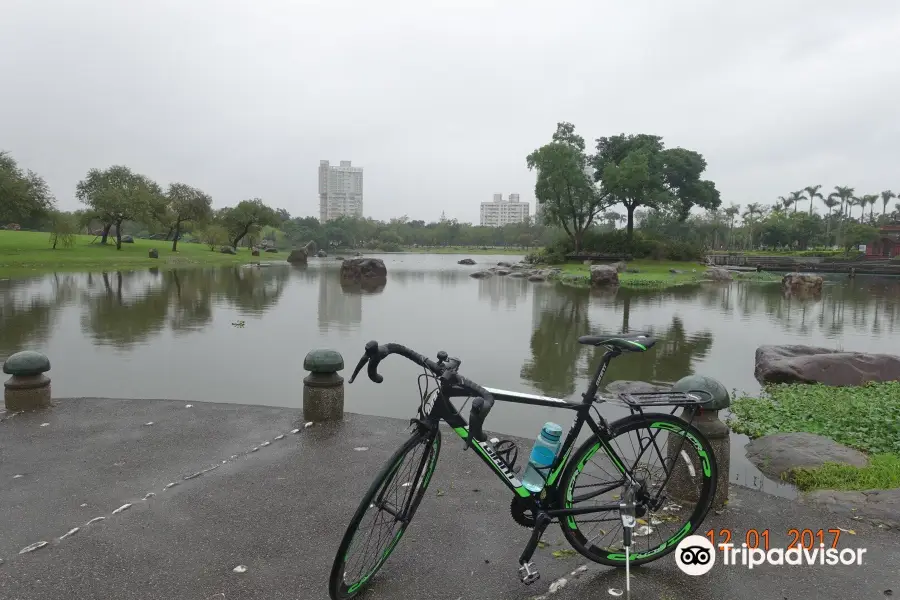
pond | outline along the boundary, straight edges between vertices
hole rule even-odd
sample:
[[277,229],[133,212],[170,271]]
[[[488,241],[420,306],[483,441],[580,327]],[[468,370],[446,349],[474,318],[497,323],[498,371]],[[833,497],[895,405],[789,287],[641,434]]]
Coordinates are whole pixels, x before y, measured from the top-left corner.
[[[433,357],[440,349],[463,359],[462,373],[483,385],[574,399],[583,391],[601,353],[577,343],[579,335],[650,330],[659,341],[651,351],[614,359],[605,380],[674,381],[693,372],[716,377],[730,390],[759,391],[753,375],[755,349],[762,344],[807,344],[840,349],[900,354],[900,280],[873,277],[833,278],[816,301],[784,297],[778,284],[746,283],[702,284],[659,291],[641,290],[596,291],[501,277],[477,281],[467,275],[484,266],[521,257],[476,255],[477,266],[458,266],[459,255],[383,254],[389,277],[382,291],[366,292],[341,288],[338,275],[340,260],[318,258],[302,269],[281,264],[229,268],[46,275],[33,279],[0,281],[0,359],[23,348],[44,351],[51,359],[54,397],[160,398],[301,407],[304,357],[311,348],[333,348],[344,355],[347,378],[368,340],[400,342]],[[416,405],[416,369],[398,357],[382,364],[384,383],[377,385],[364,378],[346,388],[347,411],[404,418],[412,416]],[[545,419],[568,424],[571,415],[562,411],[497,404],[488,421],[489,429],[532,439]],[[781,486],[768,482],[743,458],[744,437],[733,436],[732,481],[782,494]],[[621,408],[603,405],[606,417],[622,416]]]

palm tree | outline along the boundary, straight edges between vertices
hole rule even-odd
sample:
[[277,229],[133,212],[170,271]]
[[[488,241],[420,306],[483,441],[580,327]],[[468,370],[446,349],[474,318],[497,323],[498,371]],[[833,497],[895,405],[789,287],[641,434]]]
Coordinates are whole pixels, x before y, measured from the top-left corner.
[[837,194],[831,193],[823,202],[829,210],[828,219],[826,222],[826,240],[830,240],[830,229],[831,219],[834,207],[838,206],[841,202]]
[[729,223],[729,238],[730,238],[728,246],[730,249],[733,242],[733,235],[734,223],[735,217],[739,214],[740,210],[740,205],[732,203],[729,207],[724,209],[723,211]]
[[762,209],[759,203],[749,203],[746,209],[742,216],[748,224],[750,237],[750,246],[753,247],[753,225],[755,220],[754,217],[762,214]]
[[799,202],[805,200],[805,196],[803,195],[804,191],[796,191],[790,193],[790,198],[791,202],[794,206],[794,213],[796,213]]
[[819,185],[812,186],[808,186],[802,191],[805,191],[809,200],[810,204],[809,209],[809,214],[812,215],[813,213],[813,205],[816,198],[820,199],[824,199],[822,194],[818,190],[823,186]]
[[840,199],[840,213],[841,219],[839,222],[839,236],[841,243],[843,240],[843,225],[845,205],[848,209],[848,213],[851,200],[855,191],[854,188],[846,186],[835,186],[835,190],[834,194]]
[[793,200],[790,198],[782,196],[779,196],[776,205],[778,206],[782,206],[785,210],[789,209],[792,204],[793,204]]
[[890,200],[898,196],[890,190],[882,191],[880,195],[882,200],[883,206],[883,214],[887,216],[887,205]]
[[867,203],[870,208],[870,221],[874,219],[874,206],[879,198],[879,194],[870,194],[868,195],[864,195],[861,199],[861,206],[863,206],[863,214],[864,212],[864,207]]

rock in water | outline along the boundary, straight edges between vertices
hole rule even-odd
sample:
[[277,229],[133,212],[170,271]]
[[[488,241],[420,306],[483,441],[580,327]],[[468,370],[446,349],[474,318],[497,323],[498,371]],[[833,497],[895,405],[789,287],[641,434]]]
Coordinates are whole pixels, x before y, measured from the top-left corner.
[[158,249],[154,248],[150,249],[148,254],[150,258],[154,259],[158,259],[159,257]]
[[382,281],[386,281],[387,270],[382,260],[375,258],[353,258],[343,261],[340,271],[340,277],[342,282],[364,283]]
[[307,264],[308,260],[307,252],[303,249],[293,249],[287,258],[287,262],[293,264]]
[[782,286],[784,291],[792,293],[811,294],[817,294],[821,293],[824,280],[821,276],[808,274],[794,273],[789,273],[782,278]]
[[512,268],[512,264],[508,262],[502,261],[497,263],[498,268],[499,267],[506,268]]
[[591,285],[595,287],[611,286],[615,286],[619,285],[618,272],[616,266],[612,265],[604,265],[592,265],[590,269],[591,279]]
[[490,271],[477,271],[469,274],[469,276],[478,279],[483,279],[488,278],[493,276],[493,273]]
[[473,259],[469,258],[465,258],[458,261],[458,264],[463,265],[475,265],[476,263]]
[[865,467],[868,463],[866,455],[858,451],[842,445],[824,436],[807,433],[783,433],[770,435],[753,440],[746,445],[747,457],[764,475],[774,480],[790,480],[793,470],[800,468],[812,469],[820,467],[829,461],[859,467]]
[[707,269],[705,273],[705,277],[714,281],[718,281],[725,282],[733,280],[732,274],[726,269],[717,267]]
[[871,354],[855,352],[841,352],[826,348],[797,345],[786,345],[780,346],[768,345],[759,347],[756,352],[754,377],[762,384],[773,383],[820,383],[833,386],[859,386],[871,381],[880,382],[900,380],[900,357],[886,354]]

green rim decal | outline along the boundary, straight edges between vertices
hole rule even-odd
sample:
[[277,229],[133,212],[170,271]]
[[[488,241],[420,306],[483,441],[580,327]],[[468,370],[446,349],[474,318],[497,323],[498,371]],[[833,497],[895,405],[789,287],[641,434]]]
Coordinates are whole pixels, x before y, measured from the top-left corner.
[[[629,560],[632,561],[650,557],[678,543],[681,539],[685,537],[692,528],[692,524],[688,521],[683,528],[671,538],[653,549],[648,551],[634,554],[630,554]],[[619,553],[607,554],[607,559],[612,560],[626,560],[625,554]]]
[[663,422],[656,422],[649,426],[670,431],[686,437],[693,445],[698,455],[701,459],[704,476],[708,478],[711,477],[711,468],[709,456],[698,439],[694,435],[675,424]]
[[[404,533],[406,528],[406,524],[402,524],[394,538],[382,553],[378,561],[372,569],[363,577],[357,582],[348,588],[347,593],[352,594],[368,581],[387,559],[397,544]],[[431,447],[432,453],[421,487],[421,493],[426,490],[436,466],[440,444],[440,438],[435,437]],[[389,477],[394,474],[408,454],[404,454],[391,470]],[[349,546],[344,558],[345,563],[349,555],[350,549]],[[416,490],[410,490],[411,494]],[[352,546],[352,537],[350,546]]]
[[468,429],[465,427],[453,427],[453,430],[463,439],[468,439],[469,435]]
[[[576,471],[573,477],[571,478],[569,486],[566,493],[566,508],[572,508],[573,504],[573,492],[576,480],[586,464],[601,447],[600,443],[596,443],[576,465]],[[577,525],[573,515],[569,515],[567,518],[567,523],[570,529],[577,529]]]

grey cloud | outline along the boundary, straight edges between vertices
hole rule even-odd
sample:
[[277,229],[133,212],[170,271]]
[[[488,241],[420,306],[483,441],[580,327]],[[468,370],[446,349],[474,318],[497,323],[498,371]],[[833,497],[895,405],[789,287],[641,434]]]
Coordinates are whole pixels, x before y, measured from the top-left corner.
[[316,171],[319,159],[348,160],[365,167],[365,211],[368,216],[435,219],[441,214],[476,222],[479,203],[495,192],[517,192],[533,203],[533,175],[525,169],[524,155],[548,140],[557,120],[573,121],[587,139],[626,131],[663,134],[667,143],[703,152],[725,203],[765,201],[812,183],[850,185],[867,192],[897,186],[897,100],[900,95],[900,5],[892,0],[859,2],[795,0],[790,2],[652,1],[624,3],[567,0],[556,3],[480,1],[287,2],[230,3],[212,0],[136,2],[113,0],[6,0],[0,22],[0,67],[5,85],[0,100],[0,147],[12,151],[22,164],[44,174],[64,208],[75,208],[74,186],[89,168],[122,162],[163,182],[184,181],[207,190],[221,206],[255,195],[299,215],[317,214]]

